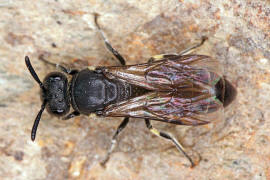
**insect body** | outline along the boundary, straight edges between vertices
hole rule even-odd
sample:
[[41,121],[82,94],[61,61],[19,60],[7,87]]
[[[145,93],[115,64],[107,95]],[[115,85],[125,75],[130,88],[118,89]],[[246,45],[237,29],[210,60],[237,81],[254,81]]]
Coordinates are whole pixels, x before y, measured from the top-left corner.
[[[69,119],[75,116],[81,115],[87,115],[94,113],[100,116],[112,117],[113,116],[124,117],[123,121],[118,128],[113,137],[111,146],[104,161],[101,164],[105,164],[114,148],[118,134],[125,128],[129,121],[129,117],[145,119],[146,127],[153,133],[159,136],[172,141],[175,145],[189,160],[192,166],[194,166],[192,159],[188,156],[179,142],[171,135],[165,132],[161,132],[151,126],[150,120],[155,120],[182,125],[194,125],[192,126],[207,124],[213,120],[211,115],[216,114],[231,103],[236,94],[236,90],[223,76],[219,63],[215,60],[208,56],[200,55],[184,55],[187,51],[177,54],[158,55],[151,58],[147,63],[132,65],[125,65],[125,60],[110,44],[99,27],[96,16],[95,21],[99,31],[104,39],[106,46],[120,62],[122,66],[101,67],[91,70],[87,68],[81,71],[75,70],[69,70],[62,66],[47,61],[43,59],[43,61],[51,65],[57,66],[65,73],[72,76],[72,79],[68,82],[66,75],[59,72],[55,72],[48,74],[43,83],[40,81],[33,68],[28,57],[25,57],[25,61],[28,68],[33,77],[40,85],[42,92],[42,96],[43,103],[33,126],[31,136],[34,141],[38,124],[42,113],[46,107],[49,112],[57,116],[66,116],[62,119]],[[70,110],[71,105],[74,111],[66,115]],[[204,40],[200,44],[193,47],[191,49],[196,47],[202,44]]]

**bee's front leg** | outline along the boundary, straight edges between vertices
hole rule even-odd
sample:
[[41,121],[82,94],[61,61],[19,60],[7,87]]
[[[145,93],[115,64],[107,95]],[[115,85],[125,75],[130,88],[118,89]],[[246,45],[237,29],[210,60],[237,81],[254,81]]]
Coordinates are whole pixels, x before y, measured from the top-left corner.
[[62,65],[53,63],[45,59],[43,55],[40,55],[39,57],[39,61],[40,60],[47,64],[55,67],[58,68],[65,73],[71,75],[73,75],[79,72],[77,69],[70,69],[63,66]]

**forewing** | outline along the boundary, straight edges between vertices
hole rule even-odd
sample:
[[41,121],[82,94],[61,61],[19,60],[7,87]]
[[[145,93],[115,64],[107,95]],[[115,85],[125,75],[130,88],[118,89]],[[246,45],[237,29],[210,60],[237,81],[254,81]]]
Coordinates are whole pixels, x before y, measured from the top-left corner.
[[222,110],[222,104],[217,100],[212,97],[202,97],[192,101],[188,98],[179,97],[178,94],[171,92],[151,92],[142,96],[136,97],[129,100],[108,106],[104,111],[104,116],[121,116],[139,118],[147,118],[153,120],[157,120],[176,124],[183,125],[199,125],[206,124],[220,117],[220,113]]
[[217,61],[208,56],[200,55],[175,55],[163,59],[159,57],[160,60],[147,63],[134,65],[124,66],[120,66],[106,67],[103,71],[105,76],[109,78],[114,78],[121,79],[130,83],[150,90],[159,91],[167,91],[180,90],[190,91],[190,87],[194,90],[194,84],[198,89],[198,85],[202,87],[195,91],[200,91],[199,89],[205,88],[205,86],[213,86],[213,84],[217,82],[222,75],[222,71],[221,67]]

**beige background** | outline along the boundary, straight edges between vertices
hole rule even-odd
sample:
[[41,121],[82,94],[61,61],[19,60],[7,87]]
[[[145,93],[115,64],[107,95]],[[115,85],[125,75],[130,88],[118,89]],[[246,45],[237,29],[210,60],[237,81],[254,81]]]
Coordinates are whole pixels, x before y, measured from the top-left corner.
[[[75,0],[71,1],[57,0],[36,1],[26,0],[0,0],[0,142],[0,179],[126,179],[263,179],[270,179],[270,37],[270,0],[207,0],[203,1],[173,0],[160,1],[156,0],[102,0]],[[225,112],[224,121],[218,124],[199,127],[186,127],[157,122],[153,124],[163,130],[172,132],[187,149],[188,153],[198,160],[199,154],[202,160],[194,169],[189,169],[189,163],[170,143],[150,134],[145,126],[144,121],[133,119],[119,138],[119,144],[104,170],[98,163],[104,157],[114,131],[122,118],[99,118],[79,117],[66,122],[44,113],[38,129],[36,142],[31,142],[30,133],[34,119],[40,108],[39,88],[30,75],[24,64],[24,56],[28,55],[40,78],[44,78],[46,74],[54,70],[37,59],[39,55],[44,54],[48,60],[71,67],[81,68],[88,65],[114,65],[118,64],[106,50],[93,24],[93,12],[100,13],[100,24],[115,48],[127,59],[129,64],[146,62],[150,56],[162,53],[179,52],[199,41],[203,35],[210,38],[196,53],[210,55],[219,60],[224,67],[226,77],[237,87],[238,95],[233,105]]]

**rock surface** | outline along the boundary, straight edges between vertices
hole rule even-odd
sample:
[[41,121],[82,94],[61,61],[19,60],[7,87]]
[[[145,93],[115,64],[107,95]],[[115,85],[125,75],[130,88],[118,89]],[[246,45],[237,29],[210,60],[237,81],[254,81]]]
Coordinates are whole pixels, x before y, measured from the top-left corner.
[[[170,0],[166,1],[150,0],[146,1],[138,0],[110,0],[106,1],[86,0],[73,1],[53,0],[40,1],[20,0],[1,0],[0,5],[0,150],[0,171],[1,179],[121,179],[232,179],[270,179],[270,28],[270,2],[257,0],[235,0],[231,1],[213,0],[198,1],[190,0]],[[172,132],[186,148],[189,154],[196,159],[201,158],[197,166],[191,169],[188,162],[170,143],[150,134],[143,121],[134,119],[120,136],[118,145],[107,165],[106,169],[99,165],[109,146],[111,138],[122,118],[110,118],[78,117],[66,122],[51,116],[45,112],[40,123],[35,143],[30,140],[30,133],[34,119],[40,108],[39,88],[30,75],[24,63],[24,56],[28,55],[41,80],[54,69],[38,60],[39,55],[43,55],[50,61],[78,68],[89,65],[117,65],[118,63],[105,48],[93,22],[93,16],[95,12],[100,14],[99,22],[114,47],[128,60],[128,64],[143,63],[153,55],[180,51],[200,41],[201,36],[208,36],[208,40],[203,46],[197,49],[195,53],[210,55],[219,60],[224,67],[224,74],[237,87],[238,95],[233,105],[226,110],[223,123],[198,127],[186,127],[157,122],[153,123],[157,128]]]

